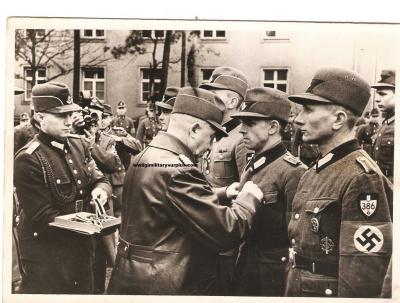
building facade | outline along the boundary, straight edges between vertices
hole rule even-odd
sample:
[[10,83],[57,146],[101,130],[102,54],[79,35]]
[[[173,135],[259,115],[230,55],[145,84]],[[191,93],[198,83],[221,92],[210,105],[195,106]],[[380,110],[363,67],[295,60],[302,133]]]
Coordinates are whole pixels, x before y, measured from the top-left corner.
[[[379,78],[381,70],[387,68],[394,69],[398,63],[396,56],[400,47],[397,36],[393,36],[393,32],[375,30],[366,25],[355,30],[344,31],[340,28],[327,30],[223,30],[204,30],[196,31],[198,35],[190,35],[191,31],[187,31],[186,55],[194,48],[195,60],[194,77],[197,84],[208,80],[215,67],[225,65],[235,67],[241,70],[248,76],[251,87],[262,86],[273,87],[291,94],[302,92],[306,90],[315,71],[322,66],[334,66],[347,68],[360,72],[371,84]],[[114,110],[118,101],[123,100],[127,103],[127,115],[135,119],[144,112],[149,94],[149,66],[152,61],[153,42],[150,38],[144,43],[146,50],[144,54],[134,55],[127,54],[116,59],[111,56],[109,51],[105,52],[104,48],[122,45],[129,34],[129,30],[84,29],[80,31],[81,47],[80,90],[90,90],[93,95],[111,105]],[[29,111],[32,73],[26,60],[20,59],[15,61],[15,85],[25,90],[24,94],[15,96],[15,115]],[[170,61],[167,86],[181,86],[181,68],[182,38],[171,44]],[[36,83],[41,83],[53,78],[61,70],[53,61],[41,67],[36,71]],[[145,30],[142,36],[158,37],[156,55],[157,61],[162,61],[164,30]],[[57,58],[67,69],[73,67],[73,49],[69,48]],[[72,90],[73,82],[73,73],[69,72],[52,80],[66,83]],[[52,34],[62,36],[62,41],[73,41],[73,30],[57,30]],[[160,89],[160,73],[157,71],[155,78],[156,91]],[[37,30],[39,37],[46,34],[49,30]],[[185,86],[189,84],[186,70],[186,81]]]

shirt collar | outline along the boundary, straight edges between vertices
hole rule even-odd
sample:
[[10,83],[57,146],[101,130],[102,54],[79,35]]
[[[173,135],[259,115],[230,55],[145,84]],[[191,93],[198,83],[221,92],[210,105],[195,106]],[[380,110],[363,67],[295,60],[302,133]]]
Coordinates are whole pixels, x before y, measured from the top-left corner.
[[178,155],[182,154],[187,157],[194,163],[196,162],[196,158],[190,150],[181,140],[174,136],[170,134],[163,131],[160,131],[149,144],[149,146],[170,151]]
[[310,165],[318,172],[319,172],[323,169],[349,154],[354,151],[360,149],[360,147],[356,139],[352,139],[352,140],[346,142],[338,146],[333,149],[323,157],[316,160],[314,164]]
[[278,158],[285,154],[287,150],[283,144],[282,142],[281,142],[276,145],[270,149],[261,153],[262,154],[254,155],[253,157],[249,162],[246,168],[252,167],[253,171],[255,172],[260,169],[276,160]]

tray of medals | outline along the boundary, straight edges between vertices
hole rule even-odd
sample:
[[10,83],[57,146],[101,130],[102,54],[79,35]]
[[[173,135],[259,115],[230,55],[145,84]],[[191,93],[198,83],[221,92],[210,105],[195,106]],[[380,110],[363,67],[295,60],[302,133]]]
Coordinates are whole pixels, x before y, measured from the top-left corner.
[[96,233],[100,233],[105,229],[119,225],[121,223],[121,219],[106,214],[103,206],[98,200],[94,200],[90,203],[95,206],[96,213],[82,212],[75,213],[56,217],[54,221],[48,224],[51,226],[66,229],[76,232],[91,235]]

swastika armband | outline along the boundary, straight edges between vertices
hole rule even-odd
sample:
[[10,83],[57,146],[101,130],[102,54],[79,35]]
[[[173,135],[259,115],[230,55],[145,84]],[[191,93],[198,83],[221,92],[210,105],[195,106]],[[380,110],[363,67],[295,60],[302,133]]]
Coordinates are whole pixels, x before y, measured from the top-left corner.
[[364,222],[346,221],[342,223],[341,229],[340,248],[341,246],[340,253],[342,255],[390,255],[392,251],[392,222]]

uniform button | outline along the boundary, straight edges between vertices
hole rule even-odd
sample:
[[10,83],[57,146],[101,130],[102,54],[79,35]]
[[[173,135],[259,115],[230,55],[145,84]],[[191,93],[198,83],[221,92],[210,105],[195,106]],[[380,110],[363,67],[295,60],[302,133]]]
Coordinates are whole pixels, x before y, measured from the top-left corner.
[[69,162],[71,165],[73,163],[72,159],[69,159],[68,163]]
[[295,215],[295,219],[299,219],[299,214],[297,212]]
[[316,215],[319,211],[319,208],[317,207],[315,207],[313,211]]
[[74,281],[74,285],[77,286],[78,284],[78,282],[76,281]]
[[120,172],[121,168],[121,167],[119,167],[118,169]]
[[296,242],[294,238],[293,237],[291,241],[293,245],[294,244],[296,243]]
[[331,296],[333,292],[332,291],[331,289],[326,289],[325,292],[326,296]]
[[211,161],[211,159],[207,159],[207,162],[210,163]]
[[38,235],[37,231],[36,233],[35,231],[33,234],[34,237],[37,237]]
[[380,138],[382,134],[380,133],[378,135]]
[[78,173],[77,170],[73,170],[73,173],[76,174]]
[[83,190],[80,190],[79,193],[82,194],[83,194]]
[[62,183],[61,182],[60,179],[57,179],[56,182],[58,184]]
[[286,257],[282,257],[281,260],[283,262],[287,261],[286,260]]
[[220,155],[220,159],[223,159],[223,155]]
[[77,183],[80,184],[81,184],[81,180],[78,180]]
[[91,171],[91,167],[88,167],[88,170]]
[[206,170],[205,173],[208,174],[209,174],[209,170]]
[[63,151],[67,154],[68,153],[67,150],[65,150]]
[[388,141],[389,146],[391,143],[391,141]]
[[376,150],[379,150],[379,147],[376,147]]

